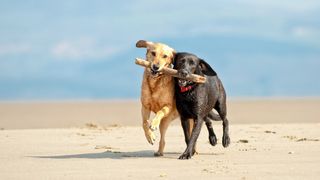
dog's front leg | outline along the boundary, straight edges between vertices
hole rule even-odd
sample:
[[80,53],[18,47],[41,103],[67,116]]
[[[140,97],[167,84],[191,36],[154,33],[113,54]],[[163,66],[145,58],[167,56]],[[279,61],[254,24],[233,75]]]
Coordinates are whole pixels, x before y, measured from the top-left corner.
[[180,159],[190,159],[194,153],[195,147],[196,142],[200,133],[203,122],[203,119],[201,118],[196,118],[194,122],[195,124],[190,137],[189,142],[185,151],[179,158]]
[[150,110],[147,108],[143,106],[142,105],[141,114],[142,112],[142,118],[143,120],[142,124],[145,135],[148,142],[153,145],[155,141],[155,139],[156,139],[154,134],[149,128],[149,122],[148,122],[150,115]]
[[188,122],[192,120],[190,120],[186,118],[181,117],[181,123],[183,130],[185,138],[185,142],[187,146],[188,146],[190,138],[190,137],[192,130],[193,127],[190,127],[191,123]]
[[151,123],[150,129],[153,131],[157,130],[159,127],[161,120],[168,115],[171,109],[172,108],[167,107],[169,106],[164,106],[161,110],[157,112],[155,117],[154,118]]

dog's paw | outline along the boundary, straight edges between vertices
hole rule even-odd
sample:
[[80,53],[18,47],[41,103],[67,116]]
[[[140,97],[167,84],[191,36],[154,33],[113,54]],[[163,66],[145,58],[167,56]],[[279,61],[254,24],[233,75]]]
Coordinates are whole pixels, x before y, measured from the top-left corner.
[[163,155],[163,153],[159,152],[155,152],[154,155],[156,157],[164,156]]
[[192,153],[186,153],[186,152],[182,154],[179,158],[181,160],[191,159],[192,155]]
[[217,139],[215,135],[211,135],[213,136],[209,136],[209,141],[212,146],[215,146],[217,143]]
[[229,146],[230,142],[230,138],[229,135],[223,135],[222,140],[222,144],[224,148],[225,146],[225,148]]
[[148,131],[145,135],[148,142],[152,145],[153,145],[156,139],[156,138],[155,134],[151,131]]
[[149,128],[151,131],[155,131],[159,129],[159,125],[154,123],[152,123]]

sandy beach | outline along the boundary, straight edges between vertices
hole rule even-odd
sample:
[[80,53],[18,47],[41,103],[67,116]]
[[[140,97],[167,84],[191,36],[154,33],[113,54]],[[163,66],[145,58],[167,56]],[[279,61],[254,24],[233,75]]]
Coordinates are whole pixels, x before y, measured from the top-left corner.
[[140,106],[138,101],[90,102],[4,102],[0,103],[0,179],[143,179],[244,179],[320,179],[320,173],[320,119],[320,100],[314,99],[297,99],[295,100],[233,100],[229,102],[229,110],[231,145],[227,148],[223,148],[221,144],[222,127],[220,122],[215,122],[214,127],[219,141],[217,145],[213,147],[208,143],[208,132],[203,128],[197,144],[199,154],[186,161],[176,160],[185,148],[182,130],[177,119],[168,130],[164,157],[153,157],[153,152],[157,149],[157,145],[149,145],[145,139],[140,124]]
[[[108,101],[79,101],[27,102],[0,102],[0,128],[8,129],[53,128],[65,128],[82,127],[88,123],[97,124],[103,126],[117,125],[124,126],[141,126],[141,117],[140,113],[141,105],[138,100],[110,100]],[[228,100],[228,118],[231,124],[241,124],[292,123],[315,123],[320,122],[320,98],[313,98],[303,99],[242,99]],[[180,125],[179,119],[173,122],[174,125]]]

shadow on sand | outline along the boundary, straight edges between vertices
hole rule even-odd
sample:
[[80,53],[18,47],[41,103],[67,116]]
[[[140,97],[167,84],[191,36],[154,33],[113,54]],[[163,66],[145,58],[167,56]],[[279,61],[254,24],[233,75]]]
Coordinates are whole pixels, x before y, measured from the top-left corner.
[[[39,158],[60,159],[75,159],[79,158],[90,159],[105,159],[103,158],[116,159],[135,158],[155,158],[154,153],[155,152],[150,150],[146,150],[144,151],[140,151],[126,152],[112,151],[108,151],[97,153],[92,153],[76,154],[64,155],[44,156],[30,156],[28,157]],[[179,153],[175,153],[171,152],[172,153],[167,153],[165,154],[177,155],[177,157]]]
[[[154,151],[149,150],[146,150],[142,151],[125,152],[115,151],[108,151],[97,153],[92,153],[76,154],[64,155],[44,156],[30,156],[28,157],[37,158],[42,158],[47,159],[45,158],[52,159],[76,159],[78,158],[83,159],[81,158],[88,159],[102,159],[106,158],[113,159],[117,159],[136,158],[155,158],[154,153]],[[172,159],[176,159],[179,157],[180,153],[176,152],[167,152],[162,158]],[[225,153],[201,153],[198,155],[222,155]]]

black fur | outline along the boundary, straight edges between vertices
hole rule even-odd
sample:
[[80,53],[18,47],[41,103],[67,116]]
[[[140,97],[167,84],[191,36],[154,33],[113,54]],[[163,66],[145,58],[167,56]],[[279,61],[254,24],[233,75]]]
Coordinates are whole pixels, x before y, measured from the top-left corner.
[[[179,79],[175,78],[175,82],[176,104],[181,118],[181,122],[184,132],[187,147],[185,151],[178,159],[187,159],[191,158],[195,151],[195,145],[204,120],[205,121],[209,134],[209,140],[210,144],[215,145],[217,141],[214,131],[213,131],[210,119],[215,120],[222,119],[223,123],[223,132],[222,143],[225,148],[230,144],[229,131],[229,124],[226,117],[227,113],[226,104],[226,94],[222,83],[218,77],[216,72],[212,69],[208,63],[194,55],[189,53],[177,53],[174,62],[174,68],[178,70],[178,73],[182,76],[187,76],[193,73],[205,76],[207,80],[205,84],[197,84],[190,82],[179,81]],[[194,119],[194,126],[191,135],[189,135],[188,128],[188,119]],[[183,93],[181,90],[181,86],[189,86],[193,87],[189,90]],[[219,116],[212,112],[214,108],[219,114]]]

